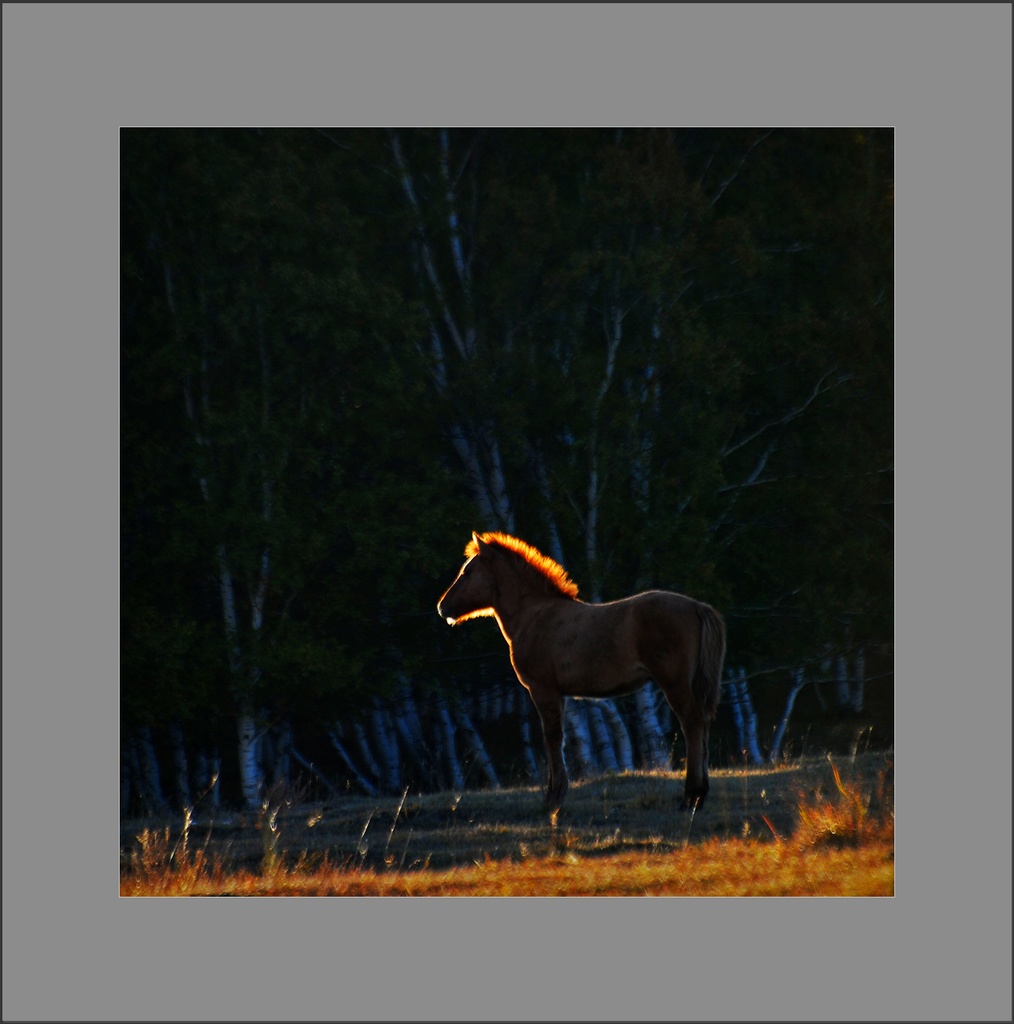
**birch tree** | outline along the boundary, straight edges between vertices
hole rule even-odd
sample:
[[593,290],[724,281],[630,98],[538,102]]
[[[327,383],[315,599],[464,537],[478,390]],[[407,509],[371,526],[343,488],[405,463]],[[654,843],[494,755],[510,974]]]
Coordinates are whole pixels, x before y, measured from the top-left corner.
[[467,403],[459,382],[466,380],[466,387],[475,387],[473,378],[484,379],[488,371],[482,361],[491,355],[491,346],[478,320],[474,285],[472,280],[473,254],[467,250],[459,192],[464,175],[473,174],[471,149],[452,154],[449,130],[437,132],[435,162],[430,154],[430,180],[436,179],[435,196],[421,197],[416,172],[410,163],[398,131],[389,132],[389,143],[395,169],[413,228],[413,250],[418,282],[426,300],[427,316],[426,340],[419,343],[429,347],[431,381],[439,397],[455,412],[446,427],[452,448],[459,461],[476,508],[490,528],[514,531],[514,516],[504,469],[504,460],[493,411],[476,402]]
[[[333,166],[309,136],[243,132],[179,132],[130,135],[131,175],[125,179],[132,225],[146,241],[137,278],[159,286],[144,297],[149,308],[127,340],[138,366],[162,372],[164,392],[174,380],[175,410],[165,412],[167,443],[179,452],[174,489],[182,511],[174,528],[183,536],[193,564],[211,584],[205,596],[217,611],[242,800],[256,807],[264,780],[260,748],[269,713],[320,704],[363,699],[365,666],[377,656],[370,646],[382,628],[377,611],[391,597],[382,591],[422,546],[407,521],[380,540],[357,541],[371,529],[373,501],[405,505],[421,498],[427,486],[413,453],[427,433],[408,428],[414,371],[397,347],[410,323],[394,290],[362,278],[359,265],[368,247],[328,172]],[[322,574],[351,549],[345,563],[372,573],[330,576],[327,589],[307,599]],[[339,642],[318,639],[326,618],[343,614]],[[387,544],[403,535],[409,542],[393,558]],[[390,411],[394,394],[402,401],[403,419]],[[375,591],[367,597],[360,579],[370,578]],[[382,560],[390,576],[376,571]]]
[[[566,566],[589,601],[660,586],[707,599],[726,613],[732,662],[747,675],[872,650],[892,633],[892,134],[880,130],[674,130],[333,130],[287,132],[136,132],[123,136],[123,718],[126,738],[146,729],[165,766],[211,764],[221,747],[224,780],[247,801],[286,768],[264,731],[291,722],[290,759],[304,770],[382,791],[418,776],[463,777],[455,743],[463,742],[489,783],[504,767],[481,762],[482,735],[515,706],[500,698],[505,657],[494,631],[453,635],[439,629],[431,608],[450,571],[448,556],[476,528],[517,532]],[[650,689],[636,697],[572,711],[590,765],[664,765],[672,746]],[[527,708],[519,722],[520,763],[539,771]],[[123,757],[125,802],[141,772],[137,742]],[[793,710],[753,688],[760,721]],[[850,708],[864,705],[858,668],[848,686]],[[458,687],[442,712],[433,693]],[[474,715],[472,697],[491,696]]]

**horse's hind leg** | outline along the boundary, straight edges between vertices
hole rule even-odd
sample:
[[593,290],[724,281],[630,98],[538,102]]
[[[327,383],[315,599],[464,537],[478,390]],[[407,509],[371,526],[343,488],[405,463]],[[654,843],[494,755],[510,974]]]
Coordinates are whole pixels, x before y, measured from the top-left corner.
[[680,806],[680,810],[696,810],[701,808],[710,789],[710,783],[708,775],[708,723],[696,715],[688,715],[680,720],[686,738],[687,756],[684,795]]
[[548,781],[546,797],[546,806],[554,810],[560,807],[568,786],[568,779],[563,754],[563,699],[559,697],[546,697],[537,699],[532,695],[542,723],[544,743],[548,759]]
[[686,741],[686,772],[683,798],[680,806],[680,810],[696,810],[702,806],[710,788],[708,773],[708,743],[709,723],[702,713],[690,691],[689,683],[681,680],[689,680],[689,674],[669,676],[660,673],[655,677],[678,721]]

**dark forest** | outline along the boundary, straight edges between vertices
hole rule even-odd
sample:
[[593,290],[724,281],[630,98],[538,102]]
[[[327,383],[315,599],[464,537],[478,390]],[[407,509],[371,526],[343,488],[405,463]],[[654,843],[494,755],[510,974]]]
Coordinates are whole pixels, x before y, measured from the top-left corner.
[[[506,785],[544,772],[539,726],[491,620],[452,630],[436,614],[436,601],[456,575],[472,530],[514,533],[565,567],[586,601],[611,600],[649,587],[681,591],[717,607],[729,626],[726,671],[711,752],[713,764],[770,762],[807,751],[893,744],[894,141],[891,129],[122,130],[121,135],[121,814],[151,813],[204,800],[256,805],[273,786],[320,794]],[[679,764],[681,739],[660,693],[651,689],[611,702],[568,702],[566,756],[574,774]]]

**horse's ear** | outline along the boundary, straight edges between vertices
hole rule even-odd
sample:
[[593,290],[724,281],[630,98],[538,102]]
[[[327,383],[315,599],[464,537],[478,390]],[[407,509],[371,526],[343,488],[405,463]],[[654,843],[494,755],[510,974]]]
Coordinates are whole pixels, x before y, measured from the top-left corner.
[[480,555],[484,554],[488,555],[494,550],[494,546],[487,542],[477,533],[473,531],[471,544],[469,546],[475,553]]

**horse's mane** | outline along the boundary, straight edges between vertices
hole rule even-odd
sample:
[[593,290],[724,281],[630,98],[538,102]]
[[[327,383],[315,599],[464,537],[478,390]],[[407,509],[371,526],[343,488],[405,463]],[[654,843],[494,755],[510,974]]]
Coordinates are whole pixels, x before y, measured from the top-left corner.
[[[526,542],[513,536],[497,532],[490,532],[479,535],[479,540],[486,544],[494,544],[521,557],[525,562],[548,580],[562,595],[577,599],[578,587],[569,577],[565,569],[556,562]],[[470,558],[478,554],[478,546],[474,538],[468,542],[465,551],[465,557]]]

